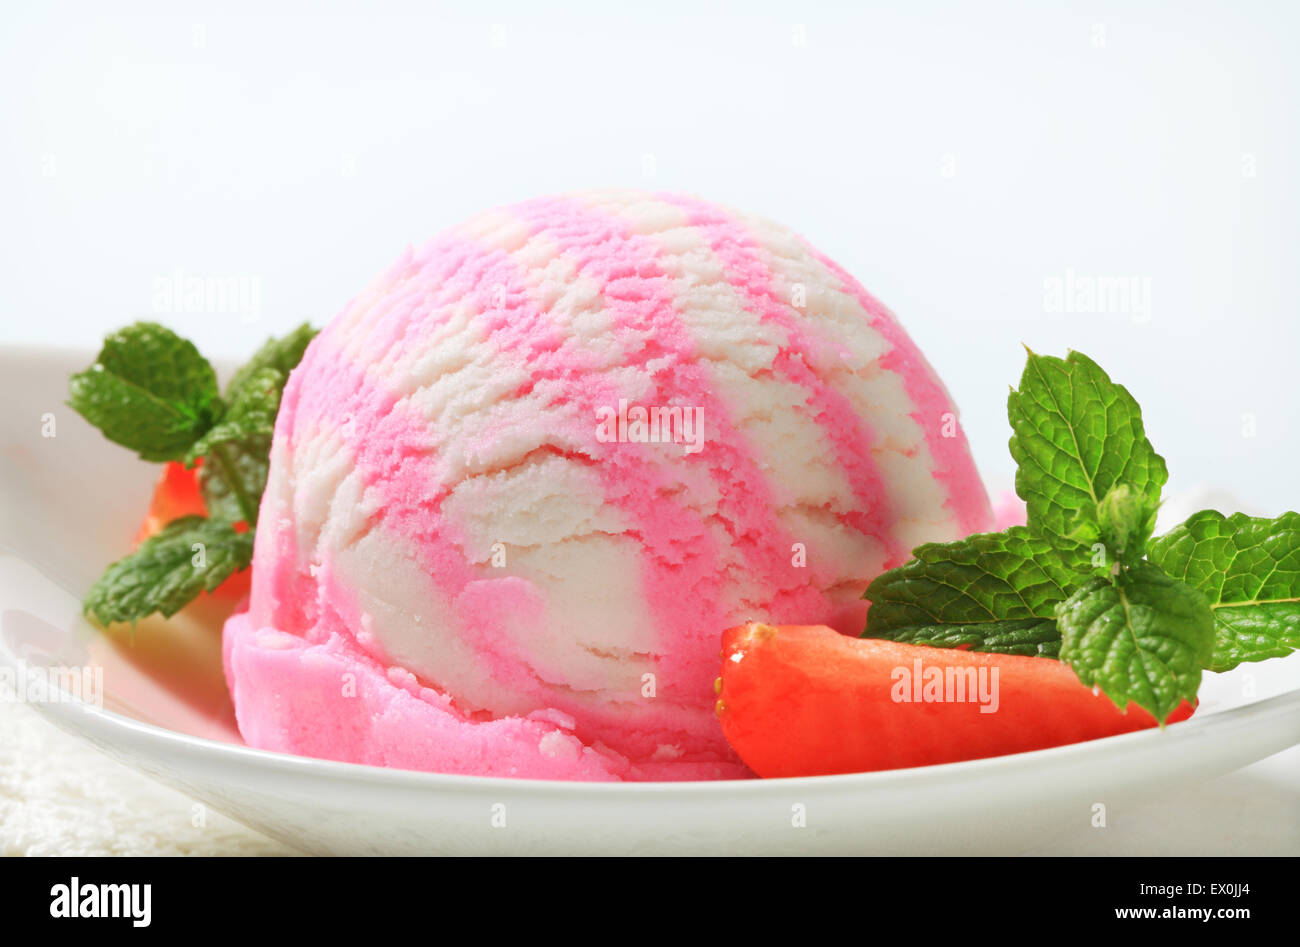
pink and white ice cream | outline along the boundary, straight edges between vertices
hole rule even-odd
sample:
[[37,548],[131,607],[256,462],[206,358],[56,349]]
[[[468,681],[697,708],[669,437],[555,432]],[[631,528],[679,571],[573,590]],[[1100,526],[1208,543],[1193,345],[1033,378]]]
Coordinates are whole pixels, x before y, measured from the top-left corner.
[[906,559],[912,546],[990,528],[991,510],[944,388],[893,316],[849,275],[787,228],[690,198],[613,190],[538,200],[481,214],[405,257],[339,315],[312,344],[283,394],[257,536],[250,604],[225,629],[225,663],[241,733],[252,746],[333,759],[450,773],[584,780],[713,779],[748,774],[724,741],[713,710],[720,632],[744,620],[831,624],[848,634],[861,631],[868,580]]

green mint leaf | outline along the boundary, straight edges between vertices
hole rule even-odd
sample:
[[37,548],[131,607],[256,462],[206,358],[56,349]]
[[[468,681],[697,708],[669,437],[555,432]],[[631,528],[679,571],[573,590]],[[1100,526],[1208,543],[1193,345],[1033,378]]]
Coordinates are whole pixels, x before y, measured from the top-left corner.
[[200,487],[209,510],[213,516],[255,525],[269,470],[269,456],[275,419],[285,383],[290,373],[297,365],[317,331],[304,324],[284,337],[269,339],[251,359],[235,373],[227,387],[226,396],[230,406],[218,423],[187,453],[186,462],[192,465],[199,456],[207,458],[199,474]]
[[1252,517],[1239,513],[1226,517],[1213,509],[1200,512],[1150,544],[1150,559],[1170,575],[1192,586],[1208,600],[1214,617],[1216,634],[1214,648],[1205,666],[1210,671],[1226,671],[1240,664],[1283,656],[1300,647],[1300,514],[1290,511],[1274,519]]
[[1056,657],[1061,643],[1056,621],[1056,608],[1075,588],[1089,579],[1090,566],[1081,549],[1058,553],[1047,540],[1035,536],[1023,527],[1014,527],[1002,533],[977,534],[955,542],[923,545],[914,550],[915,559],[874,579],[864,596],[872,602],[864,636],[941,647],[969,646],[971,650]]
[[279,372],[283,382],[299,363],[308,345],[319,331],[304,323],[284,336],[270,339],[232,376],[226,390],[227,400],[234,401],[240,389],[250,382],[259,371],[269,368]]
[[1073,350],[1065,360],[1030,352],[1019,387],[1008,396],[1008,416],[1014,431],[1009,447],[1018,467],[1015,481],[1017,494],[1027,503],[1028,528],[1064,547],[1078,543],[1090,546],[1102,540],[1099,506],[1112,488],[1123,482],[1143,501],[1139,509],[1154,511],[1168,474],[1164,460],[1155,452],[1145,434],[1139,407],[1126,388],[1114,383],[1091,359]]
[[1214,645],[1214,621],[1205,598],[1191,587],[1169,576],[1145,560],[1109,579],[1094,578],[1057,607],[1058,626],[1062,637],[1060,659],[1071,665],[1082,682],[1101,690],[1123,711],[1133,702],[1151,712],[1162,724],[1183,699],[1194,700],[1201,680],[1202,669]]
[[242,442],[255,437],[269,437],[273,432],[285,376],[277,369],[266,367],[256,370],[245,378],[239,387],[233,390],[229,406],[219,422],[190,447],[184,461],[191,466],[198,458],[212,453],[217,446],[233,442]]
[[270,435],[255,435],[239,440],[215,445],[199,472],[199,486],[210,515],[256,527],[261,498],[268,477],[271,440]]
[[1146,497],[1126,483],[1119,483],[1111,487],[1097,507],[1100,540],[1115,559],[1124,564],[1133,564],[1144,556],[1147,542],[1154,531],[1157,508],[1148,502]]
[[71,378],[68,404],[113,441],[135,451],[145,460],[158,462],[179,459],[210,426],[222,409],[215,372],[193,344],[160,325],[140,321],[108,336],[94,364]]
[[248,567],[252,559],[253,533],[237,533],[231,523],[197,516],[187,516],[174,521],[142,543],[135,552],[109,566],[87,594],[83,610],[102,624],[139,620],[155,612],[169,618],[204,590],[211,591],[234,572]]

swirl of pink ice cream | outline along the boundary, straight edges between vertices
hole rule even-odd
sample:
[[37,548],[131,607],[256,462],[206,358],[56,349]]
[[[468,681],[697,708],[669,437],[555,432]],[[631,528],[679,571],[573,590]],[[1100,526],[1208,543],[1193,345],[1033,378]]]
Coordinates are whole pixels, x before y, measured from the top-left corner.
[[991,510],[946,391],[892,314],[841,269],[784,227],[683,196],[603,190],[532,201],[482,214],[410,252],[321,332],[289,380],[278,418],[257,534],[250,603],[224,629],[225,666],[241,732],[251,746],[333,759],[448,773],[590,780],[728,778],[748,772],[726,745],[712,709],[721,630],[743,620],[828,624],[856,634],[864,622],[863,591],[872,576],[905,560],[912,546],[990,528]]

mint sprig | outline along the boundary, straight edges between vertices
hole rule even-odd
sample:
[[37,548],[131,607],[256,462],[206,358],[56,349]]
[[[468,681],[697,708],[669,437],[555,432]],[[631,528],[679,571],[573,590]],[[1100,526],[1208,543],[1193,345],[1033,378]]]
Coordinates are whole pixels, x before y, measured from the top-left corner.
[[[193,344],[160,325],[140,321],[109,336],[94,364],[71,378],[69,404],[113,441],[134,450],[146,461],[182,461],[190,468],[202,461],[198,479],[210,518],[188,517],[169,524],[130,555],[112,564],[86,595],[85,610],[101,622],[137,620],[157,611],[168,617],[203,590],[211,590],[232,573],[248,566],[261,498],[267,479],[272,435],[284,385],[317,331],[304,324],[283,337],[270,339],[232,377],[224,393],[219,392],[215,371]],[[186,550],[197,545],[207,552],[191,556]]]
[[1122,709],[1133,703],[1150,711],[1162,724],[1183,699],[1194,701],[1203,670],[1224,671],[1241,662],[1285,655],[1300,646],[1300,516],[1291,512],[1272,520],[1202,511],[1165,536],[1151,540],[1167,468],[1148,440],[1137,401],[1088,357],[1071,351],[1065,360],[1029,352],[1019,388],[1007,399],[1017,491],[1027,504],[1027,526],[918,548],[912,561],[875,579],[864,596],[872,601],[864,636],[938,646],[1057,658],[1069,664],[1083,682],[1102,691]]

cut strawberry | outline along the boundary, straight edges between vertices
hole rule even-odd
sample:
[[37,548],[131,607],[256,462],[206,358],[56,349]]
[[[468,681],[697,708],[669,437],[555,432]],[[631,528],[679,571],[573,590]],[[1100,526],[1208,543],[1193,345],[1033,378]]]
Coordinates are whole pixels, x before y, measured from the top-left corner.
[[[723,634],[723,656],[717,710],[726,739],[750,768],[763,777],[811,776],[921,766],[1009,754],[1066,744],[1157,726],[1155,717],[1133,704],[1123,713],[1108,699],[1080,682],[1071,668],[1053,659],[942,649],[845,636],[826,626],[776,626],[752,623],[729,629]],[[1185,720],[1195,709],[1185,701],[1168,720]]]
[[[187,469],[183,464],[173,461],[167,463],[155,486],[149,509],[132,544],[137,547],[147,539],[161,531],[164,526],[176,519],[192,515],[208,516],[208,511],[199,486],[198,475],[202,462],[200,458],[194,468]],[[210,594],[225,599],[242,599],[249,591],[251,571],[247,569],[232,575]],[[247,531],[247,525],[241,522],[234,527],[240,532]]]
[[199,468],[187,469],[181,463],[173,461],[167,463],[155,486],[149,510],[135,538],[136,546],[157,533],[168,523],[183,516],[194,515],[207,516],[207,509],[200,490],[197,477]]

